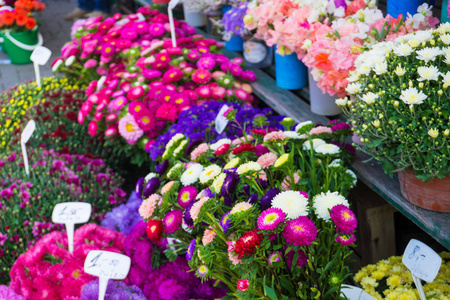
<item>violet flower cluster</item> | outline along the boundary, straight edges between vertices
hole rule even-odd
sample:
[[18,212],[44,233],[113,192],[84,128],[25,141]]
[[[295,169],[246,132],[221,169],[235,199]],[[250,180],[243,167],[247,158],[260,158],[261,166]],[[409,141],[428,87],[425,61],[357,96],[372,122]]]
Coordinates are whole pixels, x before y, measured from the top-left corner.
[[117,207],[112,209],[112,211],[107,213],[104,219],[101,224],[103,227],[118,231],[126,235],[128,235],[136,224],[142,219],[138,213],[138,209],[142,202],[142,200],[138,197],[134,191],[133,191],[129,198],[128,202]]
[[[128,286],[121,281],[117,281],[109,280],[105,296],[105,300],[147,300],[139,287],[135,286]],[[84,300],[97,300],[99,296],[99,281],[100,280],[96,279],[88,283],[83,286],[81,294],[81,298]]]
[[244,2],[237,7],[234,7],[225,13],[222,19],[225,31],[225,36],[232,35],[239,36],[243,36],[249,34],[249,30],[245,28],[244,20],[243,20],[247,10],[248,2]]
[[279,122],[283,119],[283,116],[275,115],[274,111],[269,108],[261,109],[236,103],[216,102],[214,101],[205,103],[199,106],[194,106],[189,109],[184,111],[180,114],[178,122],[172,125],[164,134],[160,135],[156,141],[152,146],[150,150],[150,159],[155,160],[163,154],[165,146],[174,135],[178,133],[182,133],[193,142],[200,140],[212,143],[223,138],[228,138],[233,139],[242,135],[242,130],[235,122],[230,122],[221,134],[217,132],[214,125],[217,115],[223,106],[227,105],[236,109],[236,119],[248,133],[253,129],[253,119],[259,115],[263,115],[267,117],[268,123],[266,127],[278,130],[283,129]]

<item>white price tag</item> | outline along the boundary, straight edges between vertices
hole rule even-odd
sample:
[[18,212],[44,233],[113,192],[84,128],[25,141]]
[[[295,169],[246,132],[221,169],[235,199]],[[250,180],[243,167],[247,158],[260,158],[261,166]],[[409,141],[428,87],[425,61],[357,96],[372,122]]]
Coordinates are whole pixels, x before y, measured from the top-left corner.
[[441,265],[442,261],[441,257],[433,250],[425,244],[415,239],[411,239],[406,248],[403,257],[402,261],[405,266],[411,271],[412,275],[417,277],[423,280],[428,282],[432,282],[438,273]]
[[84,267],[84,271],[88,274],[99,277],[99,300],[104,300],[109,279],[115,279],[122,280],[126,278],[128,274],[130,267],[131,263],[131,259],[127,256],[120,254],[112,252],[99,250],[93,250],[88,253],[85,262]]
[[145,21],[145,18],[143,14],[142,13],[138,13],[136,14],[138,18],[137,21]]
[[216,117],[215,122],[215,127],[216,131],[220,134],[224,131],[228,123],[228,119],[224,116],[224,114],[229,108],[229,106],[225,105],[221,108],[221,109]]
[[47,48],[42,46],[39,46],[35,48],[30,57],[30,58],[33,62],[38,64],[41,65],[45,65],[48,61],[51,56],[52,52],[51,50]]
[[375,298],[370,295],[366,292],[360,288],[354,286],[343,284],[342,286],[341,295],[345,295],[348,300],[375,300]]
[[170,28],[171,32],[172,46],[175,47],[177,46],[176,39],[174,22],[173,13],[172,11],[180,1],[181,0],[171,0],[169,3],[168,8],[168,12]]
[[97,85],[97,89],[96,87],[97,92],[99,92],[103,86],[107,78],[106,76],[103,76],[98,80]]
[[118,25],[123,25],[129,22],[130,20],[126,17],[121,20],[116,21],[115,24]]
[[92,208],[90,203],[78,202],[67,202],[56,204],[53,210],[52,215],[52,221],[55,223],[64,223],[66,228],[68,239],[69,252],[72,253],[74,248],[73,244],[74,232],[74,224],[78,224],[87,222],[90,217]]
[[27,153],[25,144],[28,142],[36,127],[36,124],[34,120],[30,120],[23,131],[21,135],[21,146],[24,163],[24,164],[26,175],[29,175],[29,166]]

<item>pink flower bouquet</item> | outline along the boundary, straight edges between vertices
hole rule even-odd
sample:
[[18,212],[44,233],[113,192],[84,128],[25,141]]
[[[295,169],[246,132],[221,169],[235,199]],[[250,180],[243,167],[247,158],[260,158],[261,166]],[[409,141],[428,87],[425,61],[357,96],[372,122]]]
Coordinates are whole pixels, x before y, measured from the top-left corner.
[[94,224],[87,224],[76,230],[74,234],[74,251],[72,254],[68,252],[67,235],[65,232],[53,232],[45,236],[35,245],[25,253],[20,256],[14,264],[10,274],[12,279],[10,285],[13,290],[27,299],[45,299],[56,300],[73,299],[70,297],[80,297],[82,286],[95,278],[84,272],[84,262],[87,255],[91,250],[103,250],[122,253],[124,245],[124,237],[121,233],[104,228]]

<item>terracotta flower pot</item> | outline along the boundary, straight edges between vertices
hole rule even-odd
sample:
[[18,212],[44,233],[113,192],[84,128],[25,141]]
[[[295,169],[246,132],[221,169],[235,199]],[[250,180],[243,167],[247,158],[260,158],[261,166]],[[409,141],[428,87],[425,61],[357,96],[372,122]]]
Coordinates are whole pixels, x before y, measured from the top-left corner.
[[399,178],[402,195],[410,202],[415,205],[428,210],[443,212],[450,212],[450,176],[445,177],[442,179],[433,179],[426,183],[416,177],[413,171],[409,167],[407,170],[399,173]]

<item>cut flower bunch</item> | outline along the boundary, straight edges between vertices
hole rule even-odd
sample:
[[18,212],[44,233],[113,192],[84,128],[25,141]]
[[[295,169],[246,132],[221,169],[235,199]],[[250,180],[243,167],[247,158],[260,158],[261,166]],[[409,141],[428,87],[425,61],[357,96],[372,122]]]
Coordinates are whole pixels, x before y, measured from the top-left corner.
[[450,161],[450,111],[448,86],[450,85],[450,23],[445,23],[435,30],[421,31],[398,38],[393,42],[385,42],[374,45],[371,50],[361,55],[355,62],[356,71],[346,91],[356,100],[339,99],[335,102],[342,107],[354,125],[365,146],[360,149],[383,163],[383,168],[388,174],[411,167],[417,177],[425,181],[435,177],[440,178],[450,175],[449,165]]
[[[363,267],[354,277],[354,281],[360,285],[368,293],[377,299],[395,300],[400,299],[421,299],[416,288],[410,271],[402,262],[402,256],[393,256],[388,259],[382,260],[374,264]],[[450,252],[443,252],[439,254],[442,259],[442,264],[436,278],[430,283],[423,283],[423,288],[425,293],[426,299],[437,300],[449,299],[450,295],[449,281],[450,263]]]
[[28,153],[30,165],[30,176],[26,176],[21,155],[15,154],[20,152],[13,152],[8,156],[0,156],[0,244],[2,248],[0,252],[1,261],[0,266],[0,277],[2,283],[7,282],[9,270],[17,257],[47,232],[58,229],[61,227],[52,223],[50,217],[56,203],[72,201],[84,201],[92,204],[92,213],[91,220],[99,222],[103,219],[105,213],[125,200],[126,193],[120,188],[123,180],[106,167],[102,159],[94,159],[81,155],[57,154],[52,150],[28,149]]
[[36,28],[37,24],[36,20],[32,16],[31,12],[22,8],[16,8],[14,9],[5,9],[0,12],[0,31],[7,32],[20,32],[33,30]]
[[[147,220],[147,236],[156,243],[166,236],[179,240],[173,246],[175,250],[167,249],[166,254],[170,259],[183,254],[189,260],[189,264],[199,277],[216,279],[226,284],[230,296],[246,299],[264,298],[277,299],[288,299],[293,297],[322,299],[339,298],[341,285],[350,275],[345,262],[351,252],[348,247],[356,241],[353,234],[357,221],[345,197],[350,189],[356,184],[356,176],[343,165],[349,156],[343,141],[351,131],[347,124],[335,120],[324,126],[317,126],[311,122],[300,123],[292,130],[295,121],[286,117],[283,121],[284,131],[268,131],[262,127],[266,120],[265,116],[256,116],[253,121],[255,126],[250,135],[242,131],[243,136],[233,140],[224,138],[214,143],[198,143],[178,133],[168,142],[160,164],[156,169],[157,173],[151,173],[138,181],[136,189],[144,200],[139,209],[141,216]],[[236,111],[231,108],[225,113],[230,122],[235,122]]]

